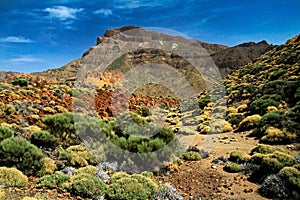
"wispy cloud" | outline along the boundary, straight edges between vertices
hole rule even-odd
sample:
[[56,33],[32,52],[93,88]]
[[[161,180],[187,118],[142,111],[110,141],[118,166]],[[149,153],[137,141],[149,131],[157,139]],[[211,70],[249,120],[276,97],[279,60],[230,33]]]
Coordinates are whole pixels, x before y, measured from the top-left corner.
[[98,15],[99,14],[106,16],[105,17],[112,15],[113,15],[112,10],[110,9],[98,9],[100,10],[97,10],[93,13]]
[[28,56],[24,55],[26,56],[21,56],[17,58],[13,58],[8,60],[11,62],[16,62],[21,63],[19,62],[27,63],[42,62],[42,60],[38,58],[32,56]]
[[166,1],[158,0],[115,0],[114,3],[115,7],[121,9],[134,9],[142,7],[160,7],[158,6],[166,7],[168,6],[177,4],[180,1],[176,0],[164,0]]
[[27,38],[20,36],[7,36],[9,37],[0,38],[0,42],[5,43],[32,43],[33,41]]
[[51,18],[55,18],[64,21],[64,20],[73,19],[77,19],[77,15],[82,12],[83,12],[84,9],[82,8],[72,8],[64,6],[52,6],[54,7],[49,7],[44,9],[43,11],[48,13],[48,17]]

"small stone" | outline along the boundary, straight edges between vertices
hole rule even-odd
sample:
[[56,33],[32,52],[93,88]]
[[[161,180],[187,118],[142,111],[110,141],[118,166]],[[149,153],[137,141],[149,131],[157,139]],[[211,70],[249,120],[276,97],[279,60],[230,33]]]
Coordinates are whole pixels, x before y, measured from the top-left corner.
[[213,169],[217,169],[217,166],[213,165],[210,167]]

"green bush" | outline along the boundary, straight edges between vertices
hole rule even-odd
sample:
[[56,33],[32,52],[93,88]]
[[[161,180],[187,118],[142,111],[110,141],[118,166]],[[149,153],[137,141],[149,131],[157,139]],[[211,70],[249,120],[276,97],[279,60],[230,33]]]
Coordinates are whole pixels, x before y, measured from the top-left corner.
[[107,190],[107,196],[111,199],[123,200],[132,199],[149,199],[152,195],[158,188],[157,184],[152,180],[142,175],[134,174],[130,176],[131,175],[126,175],[122,173],[117,176],[113,176],[111,180],[111,184],[109,186]]
[[40,178],[36,181],[36,187],[41,188],[47,188],[51,189],[58,188],[62,189],[62,185],[70,180],[70,176],[66,174],[64,174],[60,172],[56,172],[55,174],[51,175],[46,175]]
[[14,85],[18,85],[22,87],[25,86],[27,86],[29,84],[29,80],[25,77],[18,77],[14,79],[13,79],[11,83]]
[[243,152],[238,151],[234,151],[230,153],[230,155],[229,160],[233,162],[240,163],[244,163],[249,161],[250,160],[250,156],[247,154]]
[[290,186],[296,188],[299,192],[300,186],[300,171],[297,169],[293,167],[285,167],[279,171],[279,177],[286,181]]
[[258,126],[261,119],[261,116],[256,114],[256,115],[249,116],[242,120],[239,125],[238,130],[241,131],[246,131],[256,128]]
[[297,88],[298,90],[300,82],[299,80],[295,81],[285,80],[279,80],[270,81],[265,84],[261,89],[259,92],[261,94],[276,95],[274,94],[284,97],[285,101],[293,106],[296,102],[295,99],[295,95],[297,92]]
[[284,123],[283,118],[284,120],[284,112],[279,110],[277,110],[268,113],[262,116],[261,120],[260,121],[259,126],[262,127],[267,126],[265,125],[272,126],[277,128],[281,128],[282,127],[282,123]]
[[49,130],[51,134],[59,138],[63,138],[65,132],[69,136],[76,133],[76,130],[74,124],[74,117],[72,113],[61,113],[59,114],[53,115],[44,117],[42,120],[45,125],[47,130]]
[[26,186],[28,182],[28,178],[20,171],[15,168],[0,167],[0,183],[5,185],[7,187],[22,187]]
[[8,138],[4,140],[0,143],[0,155],[2,160],[5,160],[5,165],[10,167],[11,166],[15,166],[19,169],[27,174],[34,174],[38,172],[41,168],[43,165],[43,156],[44,158],[42,151],[34,145],[30,143],[30,142],[23,138],[17,138],[11,137],[13,138]]
[[260,141],[263,143],[272,144],[286,144],[290,143],[294,141],[296,141],[297,135],[296,133],[290,133],[285,130],[281,131],[282,130],[273,127],[269,127],[265,132],[263,137],[262,137]]
[[97,171],[97,168],[95,166],[89,165],[88,166],[79,168],[74,171],[74,174],[77,175],[82,174],[86,174],[95,175]]
[[203,110],[208,104],[209,103],[211,102],[211,98],[208,94],[207,96],[201,97],[198,101],[199,108]]
[[32,144],[34,144],[39,147],[55,147],[55,146],[57,142],[57,138],[49,133],[50,132],[44,131],[39,131],[37,132],[33,132],[30,139]]
[[259,144],[259,145],[252,149],[251,151],[251,155],[253,155],[257,153],[262,154],[270,154],[275,152],[276,151],[280,152],[287,153],[287,151],[281,148],[275,147],[268,145]]
[[64,149],[60,149],[59,154],[59,158],[62,160],[66,160],[71,164],[69,165],[82,167],[87,166],[90,164],[96,164],[96,161],[94,156],[87,150],[83,146],[79,145],[69,146],[65,151]]
[[242,113],[230,113],[229,115],[228,113],[228,118],[229,124],[230,122],[233,126],[234,125],[238,126],[240,122],[244,119],[245,119],[245,115]]
[[191,151],[187,151],[189,152],[185,152],[182,156],[182,159],[188,161],[197,161],[201,159],[201,157],[199,153],[197,152]]
[[254,114],[258,114],[262,115],[266,113],[267,113],[268,110],[266,109],[270,106],[272,106],[279,107],[277,106],[281,103],[279,102],[274,100],[268,99],[264,99],[258,98],[260,99],[255,99],[255,100],[251,102],[249,107],[251,112]]
[[96,177],[92,175],[83,173],[82,174],[76,175],[71,179],[71,192],[75,195],[77,195],[83,197],[93,197],[91,196],[98,194],[103,195],[105,194],[106,186],[107,188],[106,184]]
[[74,100],[73,104],[74,102],[74,106],[82,108],[87,108],[88,104],[87,102],[80,100]]
[[53,174],[57,168],[57,167],[54,160],[48,157],[45,157],[43,160],[43,166],[39,172],[38,171],[38,176],[41,176],[39,177],[49,174]]
[[247,74],[254,75],[255,75],[261,71],[263,67],[261,66],[256,65],[252,66],[249,66],[245,67],[241,70],[239,74],[239,78],[241,78],[245,75]]
[[279,78],[287,72],[288,71],[284,69],[280,69],[282,70],[279,70],[274,73],[270,76],[270,80],[273,81],[271,80],[275,80]]
[[0,126],[0,142],[7,138],[13,137],[14,135],[14,131],[9,128],[2,126]]
[[282,152],[275,151],[274,153],[268,154],[262,154],[258,153],[253,155],[250,160],[251,163],[260,165],[261,166],[261,170],[263,171],[276,173],[284,167],[287,166],[293,166],[296,162],[295,158],[292,156]]
[[228,172],[233,173],[241,172],[242,170],[242,166],[238,164],[234,163],[229,163],[224,166],[224,171]]

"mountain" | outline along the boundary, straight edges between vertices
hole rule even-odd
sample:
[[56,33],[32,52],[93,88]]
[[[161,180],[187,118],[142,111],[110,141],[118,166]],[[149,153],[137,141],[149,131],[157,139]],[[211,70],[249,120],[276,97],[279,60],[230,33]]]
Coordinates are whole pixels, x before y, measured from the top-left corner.
[[[203,47],[212,58],[215,63],[220,69],[222,76],[225,76],[230,70],[238,68],[250,62],[261,55],[274,47],[274,46],[269,44],[265,41],[257,43],[251,42],[242,44],[232,47],[228,47],[223,45],[217,44],[212,44],[200,41],[195,41]],[[85,57],[92,51],[99,46],[104,41],[108,38],[115,36],[120,33],[126,31],[133,29],[140,29],[139,27],[133,26],[125,26],[118,28],[114,29],[105,31],[103,37],[98,36],[97,39],[96,46],[93,46],[84,53],[82,57],[71,62],[60,68],[56,69],[50,69],[43,72],[33,73],[35,75],[40,75],[55,79],[56,81],[61,82],[74,80],[81,65]],[[171,40],[175,41],[180,40],[178,36],[170,36]],[[134,54],[138,56],[138,53]]]
[[227,70],[227,71],[234,70],[235,70],[247,64],[273,48],[274,48],[274,46],[269,44],[265,41],[262,41],[257,43],[251,42],[245,43],[232,47],[227,48],[217,52],[218,53],[212,54],[212,57],[215,63],[222,71]]

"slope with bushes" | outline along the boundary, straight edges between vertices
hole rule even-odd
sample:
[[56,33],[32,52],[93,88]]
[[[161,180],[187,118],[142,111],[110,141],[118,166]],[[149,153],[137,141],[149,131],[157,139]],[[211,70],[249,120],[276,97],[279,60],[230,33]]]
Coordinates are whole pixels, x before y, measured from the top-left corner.
[[[229,107],[237,108],[243,104],[246,108],[240,113],[243,113],[242,120],[238,124],[238,131],[254,130],[253,134],[259,138],[261,142],[272,144],[283,144],[299,142],[300,118],[300,69],[300,35],[288,40],[286,44],[278,46],[257,59],[255,61],[228,75],[224,82],[227,91]],[[238,113],[228,114],[229,122],[237,117]]]

